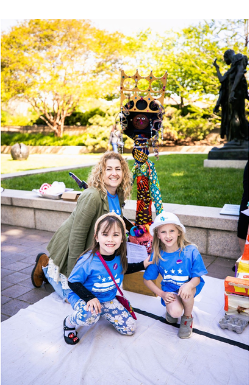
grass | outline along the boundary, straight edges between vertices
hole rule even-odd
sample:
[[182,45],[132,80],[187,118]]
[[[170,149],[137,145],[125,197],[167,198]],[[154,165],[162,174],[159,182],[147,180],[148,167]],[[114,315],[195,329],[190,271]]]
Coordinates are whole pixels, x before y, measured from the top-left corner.
[[[157,162],[154,157],[150,158],[155,164],[161,188],[162,199],[164,203],[173,203],[187,205],[192,205],[216,207],[223,207],[224,204],[240,204],[243,191],[243,169],[232,169],[226,168],[222,169],[216,168],[204,168],[203,163],[208,155],[192,154],[171,154],[162,156],[162,154]],[[68,188],[73,188],[77,190],[77,186],[73,179],[69,177],[67,170],[63,172],[52,172],[44,174],[33,175],[4,180],[2,182],[2,187],[12,189],[27,190],[38,189],[44,182],[51,183],[56,180],[63,181]],[[86,180],[91,169],[90,167],[80,169],[70,170],[74,173],[81,179]],[[136,184],[134,184],[131,199],[136,199]],[[128,161],[130,168],[133,166],[134,161]]]

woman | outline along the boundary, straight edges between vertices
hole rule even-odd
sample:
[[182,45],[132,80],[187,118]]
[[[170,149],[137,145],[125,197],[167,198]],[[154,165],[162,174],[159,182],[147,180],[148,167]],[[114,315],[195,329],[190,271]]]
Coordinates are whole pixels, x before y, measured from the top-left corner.
[[131,189],[131,175],[127,163],[119,153],[111,152],[107,152],[101,158],[98,163],[92,170],[87,182],[89,187],[83,191],[77,202],[77,206],[69,217],[56,232],[49,243],[47,248],[50,254],[49,258],[45,253],[39,253],[36,259],[36,264],[31,274],[31,278],[32,282],[35,287],[40,287],[44,281],[50,283],[58,294],[66,300],[69,289],[67,282],[67,278],[70,274],[78,257],[91,245],[94,234],[94,226],[97,219],[104,214],[110,212],[114,212],[122,216],[122,208],[125,199],[129,197]]

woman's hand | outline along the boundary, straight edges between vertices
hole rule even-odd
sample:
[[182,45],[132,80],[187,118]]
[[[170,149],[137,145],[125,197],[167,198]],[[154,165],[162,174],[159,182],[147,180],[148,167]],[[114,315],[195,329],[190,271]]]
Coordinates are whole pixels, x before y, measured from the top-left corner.
[[149,265],[150,265],[154,262],[150,261],[152,262],[148,261],[150,260],[150,254],[143,262],[145,270]]
[[98,299],[96,298],[93,299],[87,302],[86,309],[88,312],[90,309],[91,313],[94,313],[94,310],[96,314],[101,313],[101,305]]
[[175,301],[176,297],[174,293],[170,292],[163,292],[163,295],[161,297],[164,301],[167,304],[172,302]]

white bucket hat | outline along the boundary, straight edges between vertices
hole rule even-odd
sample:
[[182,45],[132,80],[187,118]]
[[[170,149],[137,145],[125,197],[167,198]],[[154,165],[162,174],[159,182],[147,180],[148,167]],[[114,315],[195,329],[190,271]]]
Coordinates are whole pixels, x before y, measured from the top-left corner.
[[173,224],[177,225],[181,227],[183,232],[185,233],[186,231],[184,225],[182,225],[179,219],[175,214],[168,212],[163,211],[158,215],[157,215],[154,222],[150,227],[150,233],[153,237],[154,233],[154,229],[160,226],[167,224]]

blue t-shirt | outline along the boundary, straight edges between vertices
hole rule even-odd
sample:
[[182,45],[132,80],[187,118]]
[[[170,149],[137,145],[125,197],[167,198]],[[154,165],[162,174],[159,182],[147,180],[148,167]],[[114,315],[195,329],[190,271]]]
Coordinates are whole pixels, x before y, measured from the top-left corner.
[[[98,298],[101,303],[114,299],[116,295],[117,289],[112,279],[99,258],[96,254],[92,256],[90,251],[79,258],[70,275],[68,281],[72,283],[78,282],[82,283],[85,287],[87,289],[91,292]],[[118,286],[120,286],[123,280],[122,267],[120,256],[116,256],[112,261],[106,261],[107,264]],[[71,304],[73,308],[76,303],[80,298],[78,295],[71,290],[68,295],[68,300]]]
[[[153,264],[148,266],[145,272],[143,277],[147,280],[155,280],[158,276],[160,272],[163,278],[161,282],[161,289],[165,292],[173,292],[177,293],[180,287],[194,277],[200,277],[200,283],[196,288],[196,292],[195,296],[199,294],[203,287],[205,282],[201,276],[208,273],[206,269],[201,256],[197,248],[193,245],[187,245],[180,253],[180,249],[173,253],[169,253],[162,251],[161,252],[162,261],[160,258],[158,264]],[[153,257],[153,252],[150,259],[151,261]],[[164,301],[162,300],[162,304],[165,305]]]
[[107,191],[107,196],[109,208],[109,212],[114,212],[119,215],[121,215],[121,210],[119,201],[118,194],[113,195],[108,192]]

